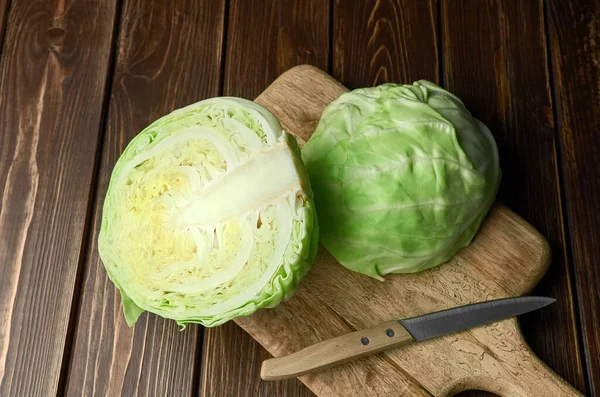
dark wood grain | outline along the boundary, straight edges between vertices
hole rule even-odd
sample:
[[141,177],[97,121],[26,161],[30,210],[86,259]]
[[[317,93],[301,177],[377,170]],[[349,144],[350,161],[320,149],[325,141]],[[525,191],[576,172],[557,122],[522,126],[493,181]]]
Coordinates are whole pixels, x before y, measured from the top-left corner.
[[86,225],[89,195],[92,183],[110,53],[116,2],[14,0],[10,10],[0,64],[0,353],[0,396],[30,396],[55,395],[58,387],[82,242]]
[[438,70],[437,23],[437,6],[434,0],[415,1],[411,0],[335,0],[334,15],[333,76],[350,89],[365,86],[377,85],[385,82],[410,83],[417,79],[427,79],[435,82],[439,81]]
[[176,323],[147,313],[142,316],[134,328],[129,328],[124,320],[119,297],[114,285],[109,281],[97,253],[97,240],[103,200],[114,163],[129,141],[152,121],[176,108],[219,94],[219,78],[221,67],[225,1],[200,2],[193,0],[166,1],[126,0],[122,9],[116,63],[100,166],[99,184],[94,202],[94,219],[88,249],[73,350],[69,370],[66,394],[70,396],[189,396],[195,394],[199,367],[199,351],[202,342],[200,327],[191,325],[181,332]]
[[555,89],[557,122],[560,129],[560,141],[562,145],[562,165],[566,198],[566,205],[574,266],[575,291],[578,297],[589,386],[589,396],[600,396],[600,237],[600,135],[600,84],[600,2],[580,0],[574,1],[548,0],[547,11],[550,39],[550,48]]
[[329,51],[329,18],[330,4],[329,0],[231,0],[229,14],[228,27],[224,94],[254,99],[279,75],[294,66],[301,64],[311,64],[327,70]]
[[3,40],[5,29],[6,21],[7,15],[8,17],[9,4],[8,0],[0,0],[0,55],[2,52]]
[[201,396],[228,397],[238,396],[242,397],[251,396],[262,397],[309,396],[313,395],[302,383],[295,379],[273,382],[260,381],[260,369],[263,361],[272,356],[256,342],[250,335],[242,331],[233,321],[222,326],[205,332],[205,344],[207,348],[204,359],[208,365],[204,366],[202,377],[204,381],[201,385]]
[[446,87],[461,98],[474,115],[488,125],[498,144],[503,178],[498,198],[537,228],[549,241],[553,254],[553,260],[549,271],[533,293],[558,298],[558,302],[542,312],[535,312],[521,317],[521,324],[526,340],[543,361],[578,389],[584,390],[584,381],[577,337],[576,318],[571,291],[569,265],[566,252],[557,166],[557,137],[553,120],[545,44],[544,17],[541,1],[522,0],[507,2],[470,0],[459,2],[442,1],[441,5],[444,78]]
[[[329,55],[329,32],[330,0],[250,0],[231,0],[229,11],[226,59],[223,94],[254,99],[279,75],[294,66],[307,63],[327,70]],[[313,396],[312,392],[296,380],[281,382],[265,382],[260,379],[260,363],[270,356],[261,346],[236,325],[232,323],[220,328],[205,330],[202,377],[200,395],[208,397],[217,396],[260,396],[292,397]],[[243,379],[242,384],[234,380]],[[249,390],[256,394],[248,394]]]

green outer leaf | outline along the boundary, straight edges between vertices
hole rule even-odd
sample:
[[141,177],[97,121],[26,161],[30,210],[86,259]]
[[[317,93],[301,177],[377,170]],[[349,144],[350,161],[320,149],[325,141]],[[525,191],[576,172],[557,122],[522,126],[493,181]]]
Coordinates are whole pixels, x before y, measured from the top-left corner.
[[128,325],[131,327],[136,323],[139,317],[145,310],[136,305],[130,297],[125,293],[123,289],[118,283],[118,282],[107,268],[107,271],[109,278],[117,288],[121,296],[121,301],[123,308],[124,316]]
[[132,299],[127,296],[120,288],[119,290],[121,295],[124,314],[127,323],[130,327],[134,325],[137,321],[139,317],[144,311],[144,310],[135,304]]

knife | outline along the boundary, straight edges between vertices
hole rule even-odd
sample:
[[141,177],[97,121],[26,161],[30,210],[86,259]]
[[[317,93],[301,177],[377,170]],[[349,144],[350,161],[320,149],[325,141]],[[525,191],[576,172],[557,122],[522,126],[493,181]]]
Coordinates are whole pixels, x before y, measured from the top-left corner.
[[445,310],[410,318],[387,322],[366,330],[358,331],[323,341],[286,356],[265,360],[261,369],[261,378],[265,380],[278,380],[296,377],[319,370],[327,369],[354,359],[377,353],[389,349],[481,326],[533,311],[554,303],[555,299],[544,297],[518,297],[482,302]]

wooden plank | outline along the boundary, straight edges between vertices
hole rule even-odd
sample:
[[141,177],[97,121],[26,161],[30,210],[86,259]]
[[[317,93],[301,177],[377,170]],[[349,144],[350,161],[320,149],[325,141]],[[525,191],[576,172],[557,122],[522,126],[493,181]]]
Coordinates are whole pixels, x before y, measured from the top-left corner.
[[275,382],[265,382],[260,380],[260,369],[263,361],[272,356],[248,334],[240,329],[235,323],[230,322],[225,325],[205,331],[205,365],[203,369],[201,389],[200,396],[221,396],[225,397],[234,396],[244,397],[248,396],[259,397],[311,396],[313,395],[302,383],[295,379]]
[[0,65],[0,221],[0,384],[0,396],[32,396],[55,395],[58,388],[79,260],[87,221],[89,196],[92,183],[109,64],[116,2],[14,0],[10,10]]
[[600,168],[599,164],[600,142],[598,134],[600,130],[600,89],[598,85],[600,78],[600,2],[591,0],[558,1],[550,0],[546,3],[550,38],[550,49],[555,88],[556,110],[562,148],[562,167],[566,199],[566,205],[574,267],[575,290],[578,297],[579,314],[582,327],[588,378],[589,395],[600,396],[600,241],[597,234],[600,230],[600,216],[598,203],[600,199]]
[[366,1],[362,0],[335,0],[334,12],[333,76],[350,89],[381,84],[385,82],[410,83],[417,79],[427,79],[434,82],[438,82],[437,13],[436,1],[432,0],[415,1],[405,0]]
[[219,94],[219,78],[221,67],[225,1],[200,2],[193,0],[163,1],[139,0],[126,0],[123,6],[119,34],[117,57],[100,168],[99,184],[94,205],[94,219],[88,250],[73,350],[66,389],[66,395],[139,396],[191,396],[197,388],[201,342],[201,327],[191,326],[180,332],[175,322],[147,313],[142,316],[134,328],[128,328],[124,320],[119,297],[113,284],[109,281],[97,253],[97,238],[101,216],[101,209],[112,168],[118,157],[130,140],[152,121],[176,108]]
[[[307,63],[328,69],[330,0],[231,0],[229,12],[226,59],[223,94],[253,99],[261,93],[277,76],[295,65]],[[219,396],[248,396],[314,396],[311,392],[297,380],[277,382],[263,382],[260,378],[260,362],[271,355],[236,325],[232,323],[216,329],[206,329],[203,353],[203,368],[200,395],[208,397]],[[257,394],[246,394],[250,390]],[[236,384],[242,380],[243,385]]]
[[584,390],[584,382],[577,338],[576,322],[565,243],[557,166],[557,140],[553,121],[546,53],[543,9],[541,1],[519,0],[508,2],[470,0],[459,2],[442,1],[441,5],[444,78],[446,87],[462,99],[473,114],[487,124],[496,138],[499,148],[503,178],[498,198],[530,222],[549,240],[553,254],[552,266],[542,282],[532,293],[556,297],[558,301],[547,310],[532,313],[521,318],[521,325],[526,339],[538,356],[560,375],[580,390]]
[[224,93],[250,99],[254,99],[279,75],[294,66],[301,64],[311,64],[327,70],[329,53],[329,18],[330,4],[329,0],[231,0],[229,12]]

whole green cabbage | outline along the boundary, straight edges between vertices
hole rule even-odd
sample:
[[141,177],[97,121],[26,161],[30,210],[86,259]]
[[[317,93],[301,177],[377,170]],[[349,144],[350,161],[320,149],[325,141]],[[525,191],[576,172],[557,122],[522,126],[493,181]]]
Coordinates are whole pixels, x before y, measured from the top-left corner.
[[314,258],[319,237],[311,190],[296,141],[283,130],[278,120],[264,108],[252,102],[236,98],[212,98],[175,111],[151,124],[132,140],[115,165],[104,204],[99,241],[99,251],[109,276],[121,293],[125,316],[129,325],[133,325],[144,310],[175,320],[178,324],[197,323],[215,327],[237,316],[248,315],[262,307],[273,307],[292,294]]
[[459,98],[428,81],[419,81],[411,85],[385,84],[377,87],[360,89],[344,94],[326,108],[314,134],[301,151],[313,186],[320,224],[321,242],[340,263],[352,270],[380,279],[384,274],[418,272],[445,262],[471,241],[495,198],[501,175],[496,144],[489,130],[471,115]]

